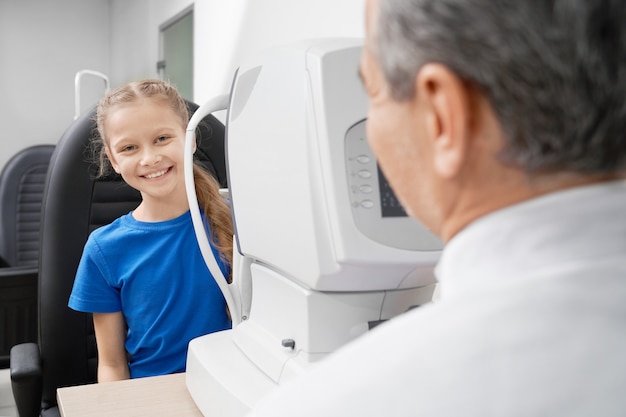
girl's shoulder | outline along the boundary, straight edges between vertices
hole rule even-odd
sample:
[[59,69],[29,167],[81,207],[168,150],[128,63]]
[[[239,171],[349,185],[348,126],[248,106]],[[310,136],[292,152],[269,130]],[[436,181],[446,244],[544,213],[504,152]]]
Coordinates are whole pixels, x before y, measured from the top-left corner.
[[132,216],[132,212],[131,212],[119,217],[110,223],[98,227],[91,232],[89,236],[89,240],[95,241],[99,241],[107,240],[111,237],[126,233],[123,231],[130,226],[134,220]]

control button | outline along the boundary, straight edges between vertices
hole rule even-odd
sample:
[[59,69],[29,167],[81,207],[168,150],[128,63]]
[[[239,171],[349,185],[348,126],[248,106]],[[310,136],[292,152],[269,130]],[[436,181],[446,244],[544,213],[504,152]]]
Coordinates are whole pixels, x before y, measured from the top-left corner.
[[358,173],[358,175],[360,178],[367,179],[371,178],[372,174],[369,170],[360,170]]
[[356,157],[357,162],[361,163],[362,164],[366,164],[370,162],[370,157],[367,155],[366,155],[363,154]]
[[368,209],[370,209],[374,207],[374,202],[370,200],[363,200],[361,203],[361,207]]
[[368,194],[372,192],[373,191],[373,187],[369,185],[362,185],[359,187],[359,191],[362,193]]
[[291,339],[284,339],[281,341],[281,345],[286,348],[293,350],[295,349],[295,340]]

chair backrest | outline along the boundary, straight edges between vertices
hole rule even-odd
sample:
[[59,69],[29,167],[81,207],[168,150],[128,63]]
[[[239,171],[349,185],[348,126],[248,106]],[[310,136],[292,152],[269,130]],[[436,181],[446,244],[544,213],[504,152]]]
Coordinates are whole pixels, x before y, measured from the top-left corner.
[[[89,161],[87,150],[89,142],[95,135],[94,109],[76,120],[65,133],[59,142],[50,162],[42,209],[42,233],[39,269],[39,345],[41,354],[43,379],[42,406],[44,410],[56,406],[56,388],[95,382],[97,356],[91,315],[73,311],[67,307],[76,271],[84,245],[90,232],[135,208],[140,200],[139,193],[126,185],[119,176],[98,180],[94,179],[95,168]],[[212,116],[207,116],[200,127],[200,137],[195,155],[218,179],[222,186],[226,186],[224,146],[224,126]],[[188,102],[191,112],[197,110],[197,105]]]
[[8,161],[0,174],[0,324],[0,369],[8,368],[9,364],[9,351],[13,345],[25,342],[35,342],[37,338],[37,269],[39,249],[41,205],[46,174],[51,156],[54,150],[55,145],[36,145],[21,150]]
[[10,266],[36,266],[38,262],[39,246],[39,234],[41,203],[46,175],[51,157],[55,147],[54,145],[36,145],[25,148],[13,156],[5,165],[0,176],[0,257]]

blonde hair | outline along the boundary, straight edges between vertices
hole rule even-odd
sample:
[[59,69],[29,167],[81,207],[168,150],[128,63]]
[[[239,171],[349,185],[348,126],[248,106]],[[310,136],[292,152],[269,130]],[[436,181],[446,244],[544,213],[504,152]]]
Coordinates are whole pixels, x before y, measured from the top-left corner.
[[[95,152],[99,168],[98,177],[108,176],[113,170],[105,151],[106,144],[105,140],[106,136],[104,128],[110,108],[120,104],[131,103],[145,98],[158,101],[171,107],[180,118],[182,125],[186,127],[190,117],[186,103],[175,88],[167,82],[155,79],[147,79],[126,84],[109,92],[98,104],[95,118],[98,134],[94,140]],[[195,161],[193,170],[196,194],[200,206],[210,227],[211,234],[210,239],[221,255],[222,259],[232,266],[233,228],[229,207],[219,193],[219,182]]]

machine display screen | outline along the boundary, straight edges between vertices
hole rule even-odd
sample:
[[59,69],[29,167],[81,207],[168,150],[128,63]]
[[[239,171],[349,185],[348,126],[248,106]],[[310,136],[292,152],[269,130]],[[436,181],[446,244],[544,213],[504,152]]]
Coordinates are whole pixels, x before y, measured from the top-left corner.
[[378,174],[380,195],[381,213],[383,218],[390,217],[407,217],[407,214],[403,207],[397,198],[390,185],[378,166]]

